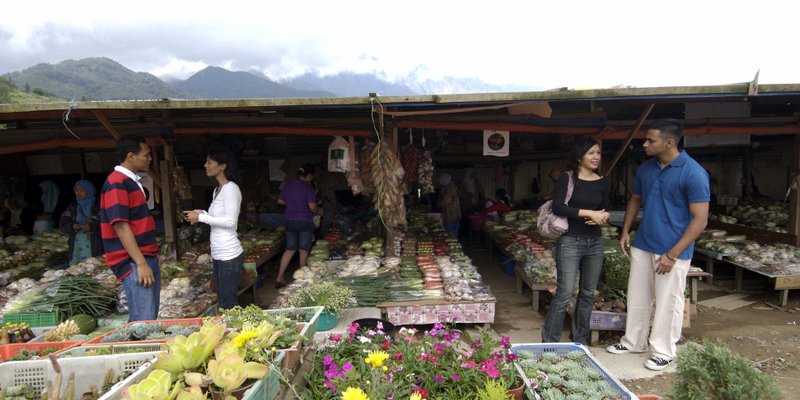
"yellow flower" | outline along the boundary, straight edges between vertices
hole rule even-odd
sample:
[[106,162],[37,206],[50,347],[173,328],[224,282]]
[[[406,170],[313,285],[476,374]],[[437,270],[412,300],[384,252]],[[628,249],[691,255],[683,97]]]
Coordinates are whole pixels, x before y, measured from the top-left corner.
[[389,354],[387,352],[379,350],[380,351],[373,351],[369,353],[368,357],[365,358],[365,362],[370,365],[376,368],[382,367],[385,360],[389,358]]
[[342,393],[342,400],[369,400],[369,398],[365,392],[359,388],[349,387]]
[[387,366],[383,366],[382,369],[384,371],[388,371],[388,367]]
[[423,400],[422,396],[419,392],[415,392],[410,396],[409,400]]
[[245,330],[238,334],[234,340],[235,345],[240,348],[246,343],[250,340],[258,337],[258,332],[254,330]]

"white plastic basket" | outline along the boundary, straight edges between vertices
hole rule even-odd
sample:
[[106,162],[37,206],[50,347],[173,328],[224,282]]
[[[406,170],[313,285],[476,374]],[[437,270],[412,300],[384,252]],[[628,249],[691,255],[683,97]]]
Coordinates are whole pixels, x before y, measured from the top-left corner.
[[[128,375],[134,372],[142,365],[155,357],[154,353],[134,353],[105,356],[100,356],[65,358],[57,359],[62,371],[62,384],[60,396],[64,394],[67,380],[72,372],[75,376],[75,392],[77,396],[90,391],[93,386],[101,391],[107,372],[112,371],[115,380],[122,380]],[[48,382],[54,382],[56,374],[49,358],[29,361],[9,362],[0,364],[0,387],[6,388],[23,384],[28,384],[38,396],[47,386]]]
[[[252,388],[245,392],[241,400],[273,400],[280,389],[280,382],[279,378],[280,372],[277,368],[273,368],[263,379],[255,383]],[[147,362],[139,367],[135,372],[124,380],[116,384],[107,392],[101,396],[98,400],[117,400],[122,399],[123,392],[127,387],[140,382],[146,378],[153,369],[152,362]],[[275,360],[275,365],[280,365],[283,360],[284,354],[278,353]]]
[[[147,354],[152,356],[149,358],[155,358],[155,355],[162,351],[163,343],[144,343],[140,344],[130,344],[108,345],[99,345],[79,346],[59,352],[56,354],[58,358],[81,357],[86,357],[88,351],[110,348],[111,354],[115,355],[128,354]],[[141,350],[137,352],[131,352],[132,349]],[[89,355],[91,358],[97,355]]]

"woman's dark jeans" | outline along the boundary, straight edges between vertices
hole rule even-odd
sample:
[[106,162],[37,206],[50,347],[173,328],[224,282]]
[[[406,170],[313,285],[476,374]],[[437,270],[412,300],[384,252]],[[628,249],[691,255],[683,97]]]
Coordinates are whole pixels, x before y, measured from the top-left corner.
[[556,242],[557,289],[549,308],[542,331],[542,342],[560,342],[564,319],[579,273],[580,275],[578,296],[572,319],[571,332],[571,341],[587,345],[590,332],[590,318],[595,296],[595,291],[601,274],[604,249],[602,237],[580,237],[563,235]]
[[241,276],[244,265],[244,255],[242,254],[230,260],[212,260],[213,268],[213,278],[216,285],[219,309],[231,309],[238,304],[238,290]]

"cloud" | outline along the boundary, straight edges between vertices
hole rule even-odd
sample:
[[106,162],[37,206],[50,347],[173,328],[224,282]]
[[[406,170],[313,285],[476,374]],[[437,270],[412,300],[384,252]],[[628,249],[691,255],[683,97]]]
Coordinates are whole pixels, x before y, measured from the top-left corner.
[[425,78],[450,77],[475,77],[489,83],[528,85],[542,87],[606,87],[618,84],[648,86],[717,84],[749,81],[760,67],[762,82],[800,82],[797,54],[785,45],[796,37],[793,19],[800,7],[794,2],[763,1],[755,8],[751,2],[733,1],[720,5],[684,0],[658,3],[627,0],[611,3],[591,1],[543,2],[498,0],[494,2],[409,0],[399,3],[354,0],[338,2],[322,1],[270,2],[229,0],[208,5],[185,1],[141,0],[118,11],[97,0],[84,0],[80,6],[52,1],[13,3],[12,12],[0,13],[0,48],[4,49],[0,73],[20,70],[42,62],[52,63],[88,57],[109,57],[135,71],[149,72],[164,77],[185,78],[208,65],[237,70],[256,70],[275,80],[306,73],[333,74],[343,71],[378,73],[390,79],[402,78],[413,71]]

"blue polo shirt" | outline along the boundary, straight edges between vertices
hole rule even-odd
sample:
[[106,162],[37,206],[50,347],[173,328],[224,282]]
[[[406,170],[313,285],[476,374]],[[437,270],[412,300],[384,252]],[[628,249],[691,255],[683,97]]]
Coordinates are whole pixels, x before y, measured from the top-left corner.
[[[655,254],[665,254],[679,241],[691,221],[689,203],[710,202],[710,192],[709,177],[704,168],[683,150],[676,159],[663,169],[659,167],[658,158],[653,158],[640,165],[635,177],[633,193],[642,197],[643,211],[643,218],[631,246]],[[694,241],[677,257],[681,259],[691,259],[694,251]]]

